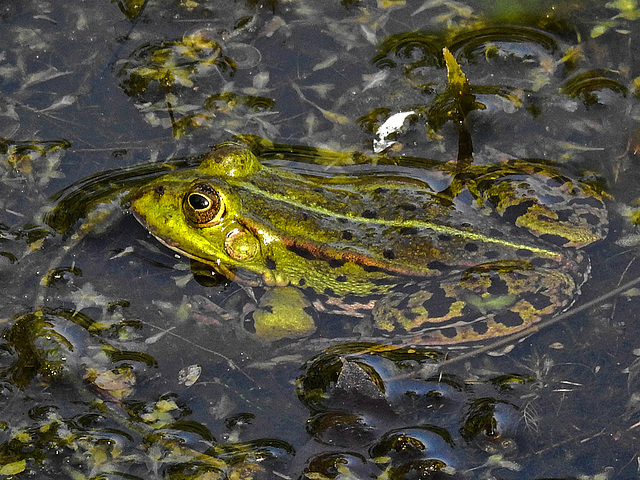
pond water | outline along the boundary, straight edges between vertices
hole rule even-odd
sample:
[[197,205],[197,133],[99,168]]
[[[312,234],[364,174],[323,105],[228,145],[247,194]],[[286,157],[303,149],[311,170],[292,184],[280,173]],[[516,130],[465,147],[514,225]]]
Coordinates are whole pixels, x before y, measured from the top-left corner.
[[[586,249],[592,273],[574,307],[591,301],[640,275],[636,254],[638,242],[640,71],[636,37],[640,37],[640,8],[635,0],[550,2],[403,0],[284,1],[128,0],[69,1],[7,0],[0,7],[0,269],[2,338],[0,342],[0,476],[23,478],[224,479],[637,478],[640,473],[640,357],[638,290],[633,287],[530,335],[453,363],[441,362],[471,351],[471,346],[409,346],[392,337],[359,342],[360,320],[330,314],[309,341],[256,339],[248,322],[261,290],[203,274],[202,267],[160,245],[126,210],[124,193],[169,169],[192,168],[213,144],[236,139],[249,144],[267,162],[315,160],[327,163],[372,159],[405,165],[423,157],[422,165],[465,163],[488,165],[515,159],[542,159],[603,195],[609,211],[609,237]],[[467,78],[467,97],[452,96],[442,52],[447,47]]]

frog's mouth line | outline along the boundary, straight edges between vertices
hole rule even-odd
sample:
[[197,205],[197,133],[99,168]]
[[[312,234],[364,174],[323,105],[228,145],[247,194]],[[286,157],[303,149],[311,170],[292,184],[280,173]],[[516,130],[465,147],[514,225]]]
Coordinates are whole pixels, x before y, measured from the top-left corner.
[[151,232],[152,235],[162,244],[175,252],[188,258],[199,262],[205,265],[209,265],[216,272],[222,275],[229,280],[239,280],[245,283],[253,283],[249,280],[244,278],[240,278],[235,272],[221,263],[215,264],[210,260],[191,254],[181,249],[177,246],[177,242],[173,242],[162,238]]
[[139,223],[144,226],[151,235],[160,243],[171,250],[190,259],[197,261],[205,265],[209,265],[216,272],[230,280],[239,280],[245,283],[253,283],[250,279],[241,278],[232,270],[220,263],[216,264],[210,260],[189,253],[179,247],[178,241],[174,241],[163,238],[154,232],[152,225],[147,222],[143,216],[134,211],[133,214]]
[[163,245],[176,252],[180,254],[201,262],[202,263],[209,264],[209,262],[206,262],[199,258],[195,256],[189,254],[185,251],[179,248],[178,243],[179,242],[166,239],[161,237],[155,232],[156,228],[146,220],[147,219],[136,211],[131,211],[134,217],[155,239]]

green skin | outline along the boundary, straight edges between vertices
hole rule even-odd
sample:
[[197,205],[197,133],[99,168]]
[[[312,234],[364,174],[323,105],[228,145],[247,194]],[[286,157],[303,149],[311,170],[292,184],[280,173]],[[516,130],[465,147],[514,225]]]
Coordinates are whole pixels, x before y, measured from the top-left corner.
[[300,166],[263,166],[247,148],[227,143],[214,148],[199,167],[160,177],[132,194],[131,209],[139,221],[166,246],[208,265],[227,277],[253,285],[295,287],[313,300],[316,309],[362,315],[373,308],[373,328],[405,334],[415,343],[446,344],[478,340],[516,332],[570,304],[588,275],[588,261],[578,249],[604,237],[607,231],[606,210],[600,198],[586,187],[568,179],[547,165],[522,161],[470,167],[460,174],[451,163],[432,170],[382,167],[368,174],[356,169]]

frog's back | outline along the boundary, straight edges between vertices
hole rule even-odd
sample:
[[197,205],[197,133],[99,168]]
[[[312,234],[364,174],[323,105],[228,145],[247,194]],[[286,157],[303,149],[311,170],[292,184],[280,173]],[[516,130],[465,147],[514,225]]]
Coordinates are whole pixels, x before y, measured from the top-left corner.
[[[452,175],[441,171],[423,173],[422,178],[391,172],[381,175],[291,175],[265,168],[248,182],[239,183],[233,188],[243,200],[244,208],[256,223],[272,231],[295,252],[337,259],[368,262],[369,266],[401,274],[431,276],[489,261],[518,260],[560,265],[577,262],[577,257],[561,246],[576,241],[557,234],[575,230],[586,245],[606,234],[606,211],[601,199],[587,194],[577,185],[565,179],[557,180],[545,175],[514,173],[512,169],[500,179],[494,179],[484,191],[473,190],[478,181],[462,183]],[[531,194],[539,185],[543,187],[546,205]],[[563,211],[574,208],[574,219],[563,213],[561,219],[555,209]],[[549,183],[557,184],[551,196]],[[425,178],[427,173],[433,173],[432,178]],[[504,193],[507,184],[510,196]]]

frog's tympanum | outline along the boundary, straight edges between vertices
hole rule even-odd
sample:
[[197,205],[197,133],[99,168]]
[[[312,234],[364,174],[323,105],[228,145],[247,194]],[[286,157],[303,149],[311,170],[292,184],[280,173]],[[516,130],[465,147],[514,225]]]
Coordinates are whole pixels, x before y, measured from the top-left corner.
[[[230,279],[267,288],[264,298],[283,291],[283,304],[265,307],[254,316],[256,332],[266,338],[309,334],[314,328],[305,312],[311,304],[317,312],[332,312],[371,319],[368,331],[372,336],[401,338],[404,343],[438,345],[482,340],[517,332],[570,306],[589,273],[589,262],[581,248],[606,236],[607,229],[606,211],[601,198],[590,188],[564,176],[547,163],[519,160],[460,168],[448,163],[424,169],[394,166],[318,167],[296,164],[262,165],[248,148],[227,142],[213,149],[199,167],[162,176],[132,195],[131,210],[150,232],[170,248],[208,265]],[[265,311],[278,318],[265,319]]]

